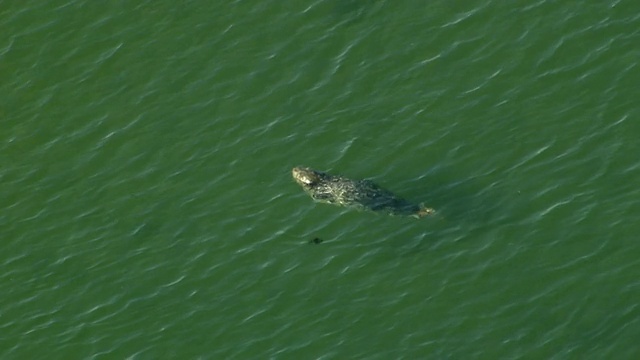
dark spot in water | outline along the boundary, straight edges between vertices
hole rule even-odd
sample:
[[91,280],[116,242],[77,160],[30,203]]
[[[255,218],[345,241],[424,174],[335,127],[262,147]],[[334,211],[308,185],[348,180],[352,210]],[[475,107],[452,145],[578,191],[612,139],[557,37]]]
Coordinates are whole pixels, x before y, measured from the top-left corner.
[[308,242],[314,244],[319,244],[323,242],[323,240],[317,237],[314,237],[313,239]]

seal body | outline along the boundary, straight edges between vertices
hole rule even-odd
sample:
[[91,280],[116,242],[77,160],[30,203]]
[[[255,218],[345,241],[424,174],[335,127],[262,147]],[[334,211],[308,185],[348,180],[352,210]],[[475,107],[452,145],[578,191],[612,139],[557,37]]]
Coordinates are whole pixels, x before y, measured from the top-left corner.
[[422,217],[434,213],[433,209],[409,202],[382,188],[370,180],[354,180],[344,177],[330,174],[305,167],[294,167],[291,172],[294,179],[315,201],[364,210],[384,212],[392,215]]

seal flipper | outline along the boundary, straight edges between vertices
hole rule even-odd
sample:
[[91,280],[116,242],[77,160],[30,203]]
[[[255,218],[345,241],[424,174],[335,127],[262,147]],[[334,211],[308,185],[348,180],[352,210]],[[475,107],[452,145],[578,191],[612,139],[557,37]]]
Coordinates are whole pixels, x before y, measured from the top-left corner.
[[420,208],[417,213],[413,215],[413,216],[417,218],[421,218],[425,216],[434,214],[436,212],[433,208],[429,208],[424,205],[424,203],[420,203],[419,208]]

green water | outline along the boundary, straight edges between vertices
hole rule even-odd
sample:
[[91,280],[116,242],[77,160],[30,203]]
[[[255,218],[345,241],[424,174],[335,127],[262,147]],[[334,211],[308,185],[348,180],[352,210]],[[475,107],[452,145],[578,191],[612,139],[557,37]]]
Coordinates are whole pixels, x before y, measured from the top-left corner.
[[[414,2],[325,0],[309,1],[164,2],[10,1],[0,4],[0,207],[0,359],[635,359],[640,353],[640,260],[640,189],[640,126],[638,109],[640,5],[630,1],[574,2]],[[356,178],[369,178],[404,197],[438,209],[438,216],[420,220],[382,216],[313,203],[289,177],[292,166],[303,165]]]

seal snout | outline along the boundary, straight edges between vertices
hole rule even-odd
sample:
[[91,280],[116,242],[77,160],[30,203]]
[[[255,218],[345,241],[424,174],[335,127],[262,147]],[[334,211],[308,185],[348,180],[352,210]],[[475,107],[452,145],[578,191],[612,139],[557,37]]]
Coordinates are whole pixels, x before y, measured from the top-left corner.
[[304,174],[303,168],[299,167],[294,167],[292,170],[292,175],[295,180],[298,181],[303,177],[303,172]]

